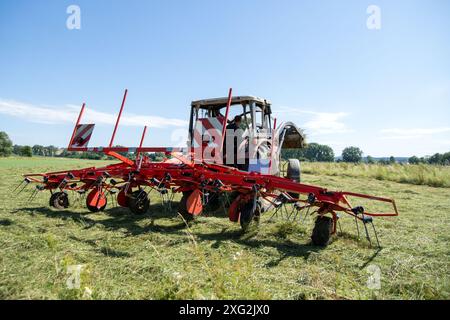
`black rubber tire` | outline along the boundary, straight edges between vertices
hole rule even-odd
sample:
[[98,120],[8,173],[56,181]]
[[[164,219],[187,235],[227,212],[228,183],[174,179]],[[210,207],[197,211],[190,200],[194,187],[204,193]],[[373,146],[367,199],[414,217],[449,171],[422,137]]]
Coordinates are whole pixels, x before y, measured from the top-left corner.
[[52,206],[56,208],[57,209],[64,209],[69,207],[69,202],[67,193],[63,192],[58,192],[53,194],[51,198],[53,198],[52,201]]
[[[300,183],[301,179],[301,172],[300,161],[297,159],[288,159],[288,163],[286,176],[287,178],[296,182]],[[299,194],[293,193],[290,192],[289,195],[294,198],[299,198]]]
[[150,201],[146,192],[141,190],[137,190],[137,191],[132,192],[131,196],[128,199],[128,205],[130,209],[130,210],[133,214],[138,215],[145,214],[148,210],[150,205]]
[[186,191],[188,192],[183,192],[183,195],[179,203],[178,210],[178,212],[183,218],[186,222],[190,222],[194,220],[195,217],[187,211],[186,203],[189,196],[191,195],[192,191]]
[[317,246],[326,246],[329,242],[333,226],[333,219],[329,217],[325,216],[320,217],[320,216],[316,219],[314,228],[312,232],[311,239],[313,244]]
[[300,182],[301,180],[301,172],[300,161],[297,159],[288,159],[287,176],[287,178],[293,180],[297,182]]
[[219,193],[213,193],[209,196],[210,198],[206,206],[207,209],[212,212],[216,211],[221,208],[222,204],[221,197],[223,196]]
[[55,197],[59,192],[55,192],[51,194],[49,201],[49,205],[52,207],[54,207],[54,202],[53,204]]
[[240,212],[240,217],[239,219],[241,227],[244,232],[247,231],[253,221],[259,222],[260,213],[261,209],[260,210],[260,206],[257,202],[255,210],[253,210],[253,200],[246,203],[241,207]]

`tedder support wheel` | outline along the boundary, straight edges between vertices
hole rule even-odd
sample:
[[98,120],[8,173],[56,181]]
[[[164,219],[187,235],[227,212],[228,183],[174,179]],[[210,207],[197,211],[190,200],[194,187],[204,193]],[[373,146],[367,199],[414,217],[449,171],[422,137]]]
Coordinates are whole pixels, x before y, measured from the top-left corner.
[[332,230],[333,226],[333,220],[331,217],[323,216],[318,216],[315,222],[315,225],[311,236],[312,242],[314,245],[321,246],[325,246],[328,244]]
[[132,192],[131,196],[128,199],[128,205],[132,213],[138,215],[146,213],[148,211],[150,204],[150,200],[148,199],[148,195],[145,191],[139,190]]
[[257,202],[255,210],[253,210],[253,200],[245,203],[241,208],[239,222],[240,220],[240,224],[243,231],[247,231],[249,227],[254,219],[257,223],[259,220],[261,209],[259,202],[258,204]]
[[183,195],[180,201],[178,208],[178,212],[183,218],[186,222],[189,222],[194,220],[195,216],[192,214],[188,212],[188,199],[191,195],[194,192],[192,191],[185,191],[187,192],[183,192]]
[[59,192],[55,192],[51,194],[49,201],[49,205],[53,207],[54,207],[54,204],[55,196],[59,194]]
[[93,189],[88,195],[86,198],[86,206],[88,210],[95,213],[96,212],[102,211],[106,208],[107,202],[107,198],[104,193],[104,192]]
[[69,207],[69,202],[67,193],[63,192],[55,192],[50,198],[50,204],[54,207],[58,209],[64,209]]
[[98,208],[96,206],[92,206],[87,203],[86,205],[87,205],[88,210],[95,213],[96,212],[103,211],[106,207],[107,203],[107,199],[105,196],[105,202],[106,202],[102,207]]

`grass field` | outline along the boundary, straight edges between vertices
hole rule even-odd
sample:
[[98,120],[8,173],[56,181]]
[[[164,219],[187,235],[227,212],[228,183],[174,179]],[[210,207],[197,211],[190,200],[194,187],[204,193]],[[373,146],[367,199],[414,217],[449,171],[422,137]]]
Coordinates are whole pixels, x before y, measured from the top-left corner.
[[[313,220],[309,218],[304,222],[268,221],[269,215],[265,215],[258,227],[245,234],[222,213],[207,214],[201,217],[187,229],[177,216],[176,211],[165,211],[153,194],[150,212],[142,216],[132,216],[123,208],[109,208],[102,213],[90,213],[72,198],[73,207],[61,212],[48,207],[48,193],[42,193],[31,204],[26,193],[14,198],[10,190],[21,180],[21,173],[100,165],[106,162],[68,159],[25,158],[8,158],[0,160],[0,299],[180,299],[266,299],[450,299],[450,205],[449,170],[444,168],[430,168],[436,177],[446,177],[440,187],[433,187],[418,181],[432,179],[424,167],[424,177],[417,180],[400,180],[397,176],[413,176],[408,167],[393,166],[383,179],[372,175],[370,167],[350,167],[346,169],[334,164],[304,164],[303,182],[340,190],[361,192],[395,198],[400,211],[400,217],[375,220],[383,249],[370,248],[365,239],[357,240],[353,220],[343,217],[342,225],[343,233],[326,248],[315,247],[309,244]],[[80,289],[69,289],[66,283],[69,277],[67,267],[82,264]],[[380,289],[370,289],[366,284],[373,269],[380,270],[381,284]]]

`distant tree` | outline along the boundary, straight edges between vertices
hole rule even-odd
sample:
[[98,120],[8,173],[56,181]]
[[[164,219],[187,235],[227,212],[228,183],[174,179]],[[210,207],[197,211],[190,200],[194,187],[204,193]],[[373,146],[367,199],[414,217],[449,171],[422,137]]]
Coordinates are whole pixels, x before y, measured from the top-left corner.
[[54,157],[56,152],[58,149],[58,148],[52,145],[45,147],[46,153],[46,155],[52,157]]
[[342,152],[342,158],[344,162],[358,163],[361,162],[362,158],[363,151],[357,147],[346,147]]
[[395,157],[394,156],[390,156],[389,161],[390,164],[395,164],[396,162]]
[[0,131],[0,156],[4,157],[9,156],[12,154],[13,149],[13,145],[11,140],[7,134],[7,133],[2,131],[1,133]]
[[443,163],[443,165],[450,165],[450,152],[445,152],[447,153],[444,153],[442,157]]
[[416,156],[413,156],[409,158],[408,161],[409,164],[418,164],[422,161]]
[[32,157],[33,154],[32,149],[30,146],[24,146],[21,148],[21,152],[20,155],[26,157]]
[[316,143],[312,143],[308,144],[304,151],[304,157],[310,161],[317,162],[333,162],[334,160],[334,153],[331,147],[327,146],[328,145],[323,145]]
[[428,159],[429,164],[442,164],[444,159],[442,154],[437,153],[433,155]]
[[282,149],[281,154],[282,159],[286,160],[289,159],[305,159],[304,154],[305,149]]
[[374,164],[375,162],[374,158],[372,156],[368,155],[366,159],[366,162],[369,164]]
[[34,145],[32,148],[33,155],[36,155],[45,156],[44,149],[45,148],[41,145]]
[[14,145],[13,148],[13,154],[17,155],[21,155],[22,146],[18,145]]

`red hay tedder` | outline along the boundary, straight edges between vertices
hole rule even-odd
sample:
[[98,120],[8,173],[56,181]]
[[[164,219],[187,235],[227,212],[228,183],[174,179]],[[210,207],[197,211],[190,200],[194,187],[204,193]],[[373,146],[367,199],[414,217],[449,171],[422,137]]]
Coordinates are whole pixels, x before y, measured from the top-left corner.
[[[153,191],[159,193],[164,205],[170,206],[174,193],[183,193],[177,211],[187,222],[203,212],[204,206],[227,208],[230,221],[239,223],[245,231],[253,221],[258,221],[261,213],[273,210],[272,217],[279,214],[295,217],[304,210],[306,214],[317,214],[311,238],[314,245],[327,245],[331,235],[336,233],[340,211],[354,217],[359,236],[358,220],[363,223],[367,239],[371,242],[367,224],[371,224],[379,247],[378,237],[373,222],[373,216],[397,216],[398,212],[394,200],[351,192],[331,191],[324,188],[300,183],[300,166],[297,159],[287,161],[287,170],[282,171],[281,152],[282,148],[297,148],[303,146],[304,138],[302,132],[291,122],[276,126],[276,119],[272,119],[270,101],[250,96],[233,97],[231,88],[228,97],[224,98],[201,100],[192,102],[189,130],[188,148],[152,147],[143,147],[146,126],[143,131],[139,148],[112,147],[127,95],[126,89],[110,142],[108,147],[87,147],[95,124],[80,124],[86,104],[83,104],[68,146],[68,151],[100,152],[118,159],[120,163],[99,167],[24,175],[25,186],[31,183],[37,184],[30,198],[34,198],[38,191],[50,190],[50,206],[60,209],[69,207],[68,191],[73,191],[82,196],[86,195],[86,207],[92,212],[103,211],[107,205],[108,196],[116,199],[118,205],[129,208],[133,214],[147,213],[150,204],[149,193]],[[238,114],[243,118],[248,136],[239,148],[245,148],[244,166],[238,167],[221,164],[213,154],[213,159],[203,156],[208,144],[202,134],[199,142],[195,134],[209,128],[219,132],[219,154],[224,146],[225,129],[234,121],[228,119],[231,107],[243,108]],[[361,206],[351,206],[348,197],[385,202],[393,206],[393,212],[368,212]],[[160,152],[173,156],[160,162],[152,162],[147,153]],[[252,134],[264,130],[269,133],[264,144],[254,141]],[[249,145],[256,143],[257,156],[248,154]],[[119,152],[135,153],[134,160],[119,154]],[[196,149],[200,149],[201,158],[195,157]],[[263,164],[262,158],[269,160]]]

